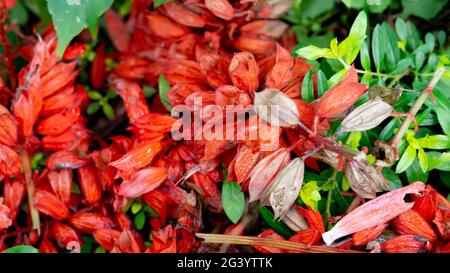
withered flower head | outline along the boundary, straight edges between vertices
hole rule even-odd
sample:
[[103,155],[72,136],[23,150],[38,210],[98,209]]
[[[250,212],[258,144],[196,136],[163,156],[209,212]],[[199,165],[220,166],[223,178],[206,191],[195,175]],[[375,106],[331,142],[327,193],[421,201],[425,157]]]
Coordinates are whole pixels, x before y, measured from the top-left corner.
[[276,89],[266,89],[260,92],[255,93],[255,97],[254,102],[255,110],[260,117],[260,118],[264,120],[272,125],[282,127],[287,127],[294,126],[298,124],[300,120],[300,116],[295,102],[282,92]]
[[377,85],[370,88],[369,87],[368,94],[370,99],[374,99],[378,97],[380,97],[382,100],[391,105],[395,105],[396,102],[401,95],[403,91],[399,88],[395,88],[393,89],[378,85]]
[[338,154],[332,151],[324,149],[323,149],[311,156],[314,158],[320,160],[324,162],[335,169],[338,169],[339,161]]
[[294,203],[299,194],[303,182],[304,174],[304,161],[299,158],[295,158],[284,167],[275,178],[270,185],[262,195],[261,202],[264,204],[270,203],[270,204],[274,211],[276,220],[284,217],[288,210]]
[[381,192],[384,184],[384,179],[382,175],[365,159],[359,160],[351,160],[347,161],[345,168],[345,174],[348,181],[352,189],[361,197],[370,199],[375,197],[377,192]]
[[308,229],[308,225],[306,221],[302,215],[300,214],[296,208],[291,206],[291,208],[287,211],[285,215],[281,220],[290,228],[295,232],[302,230]]
[[425,189],[425,185],[421,182],[414,182],[414,183],[396,190],[391,191],[369,201],[358,207],[345,216],[330,230],[322,234],[323,241],[328,245],[329,245],[338,239],[353,233],[369,228],[386,223],[403,213],[409,210],[414,206],[414,202],[405,202],[404,199],[406,194],[418,194]]
[[386,118],[390,116],[394,108],[378,97],[361,105],[351,112],[343,121],[341,125],[340,131],[343,132],[362,131],[369,130],[377,126],[383,122]]

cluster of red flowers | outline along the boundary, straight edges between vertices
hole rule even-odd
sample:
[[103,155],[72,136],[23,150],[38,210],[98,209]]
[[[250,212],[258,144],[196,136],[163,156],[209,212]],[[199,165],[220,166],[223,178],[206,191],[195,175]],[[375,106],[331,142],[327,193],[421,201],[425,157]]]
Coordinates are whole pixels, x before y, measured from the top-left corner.
[[[201,251],[203,246],[194,235],[212,223],[218,232],[234,235],[244,235],[250,216],[233,225],[223,217],[222,199],[218,184],[224,180],[222,166],[228,167],[228,180],[240,182],[244,191],[259,196],[290,158],[290,147],[299,157],[321,145],[323,130],[329,128],[329,119],[334,118],[351,106],[365,91],[365,85],[358,83],[357,73],[352,68],[342,82],[313,104],[302,101],[300,92],[304,76],[311,68],[304,60],[290,55],[296,42],[286,23],[276,19],[289,8],[289,1],[237,1],[232,5],[226,0],[213,0],[172,1],[152,10],[152,0],[135,0],[126,23],[113,9],[105,13],[106,28],[116,51],[107,56],[118,61],[113,71],[105,72],[105,44],[98,45],[91,72],[91,85],[97,89],[108,86],[117,91],[123,102],[130,124],[127,135],[112,136],[105,140],[95,138],[85,126],[84,112],[89,98],[82,86],[75,83],[78,74],[77,59],[85,50],[82,44],[70,46],[61,60],[57,59],[55,32],[50,27],[31,49],[25,45],[21,52],[28,52],[29,64],[19,72],[18,91],[2,90],[12,95],[0,107],[0,180],[3,185],[3,197],[0,201],[0,250],[18,244],[38,245],[41,252],[78,251],[83,244],[81,233],[90,235],[108,252],[180,252]],[[145,85],[155,86],[162,73],[171,87],[167,95],[170,106],[181,105],[193,111],[194,98],[201,98],[204,105],[253,105],[255,92],[269,88],[280,90],[296,103],[301,123],[316,131],[317,136],[302,128],[283,128],[280,133],[256,140],[194,140],[174,141],[169,134],[177,120],[169,115],[159,96],[155,95],[149,104],[141,88]],[[429,187],[412,208],[390,222],[393,231],[408,235],[383,237],[382,249],[388,252],[421,251],[432,248],[430,241],[439,237],[444,241],[448,240],[450,215],[443,207],[450,209],[449,203]],[[309,245],[321,244],[325,229],[320,212],[295,206],[288,213],[292,229],[299,231],[288,240]],[[146,246],[142,235],[123,211],[130,199],[139,197],[159,216],[150,218],[152,245]],[[376,239],[388,226],[383,222],[373,228],[358,232],[336,247],[341,249],[358,248]],[[279,139],[279,149],[283,149],[283,161],[269,152],[260,151],[260,144],[274,137]],[[32,168],[30,161],[38,152],[47,155],[46,168]],[[27,226],[20,226],[18,219],[22,206],[26,202]],[[285,240],[271,230],[266,230],[259,236]],[[311,168],[318,169],[317,160],[309,156],[304,162]],[[263,252],[281,252],[278,248],[257,246],[256,250]],[[449,250],[449,244],[439,243],[433,245],[435,251]],[[355,91],[348,96],[342,96],[349,88]],[[79,185],[81,192],[73,191],[74,184]],[[250,121],[245,130],[253,131]]]

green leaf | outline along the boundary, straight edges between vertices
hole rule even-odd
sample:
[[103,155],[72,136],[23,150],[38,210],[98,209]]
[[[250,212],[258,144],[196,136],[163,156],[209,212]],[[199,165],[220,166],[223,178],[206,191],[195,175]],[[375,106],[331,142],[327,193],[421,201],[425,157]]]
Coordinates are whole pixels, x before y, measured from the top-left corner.
[[389,190],[393,190],[401,188],[403,186],[401,181],[397,174],[389,168],[385,167],[382,169],[382,173],[389,185]]
[[100,104],[97,102],[96,102],[89,104],[89,105],[86,110],[86,113],[89,115],[96,113],[100,108]]
[[360,145],[360,142],[362,138],[362,133],[360,132],[351,132],[348,137],[346,141],[346,144],[351,148],[356,150]]
[[447,3],[447,0],[413,0],[415,1],[407,0],[402,0],[403,11],[402,13],[404,16],[413,15],[421,18],[427,20],[434,18],[442,9]]
[[365,3],[366,0],[342,0],[343,3],[349,8],[360,9],[364,7]]
[[368,44],[364,42],[361,47],[360,60],[362,67],[367,71],[371,71],[371,61],[367,45]]
[[107,253],[105,249],[102,247],[100,246],[96,248],[95,253]]
[[36,15],[39,19],[39,23],[37,27],[36,26],[36,31],[40,32],[41,31],[48,27],[48,26],[51,21],[51,17],[49,13],[47,5],[47,1],[37,0],[24,0],[24,3],[30,11]]
[[15,5],[10,9],[8,11],[11,16],[11,21],[16,24],[21,25],[26,25],[29,19],[28,11],[27,10],[21,0],[17,1]]
[[302,96],[302,100],[309,103],[313,101],[314,99],[314,92],[312,78],[312,72],[310,69],[306,74],[303,81],[302,86],[301,92]]
[[20,246],[15,246],[7,249],[2,252],[3,253],[37,253],[39,252],[38,249],[35,248],[31,246],[27,245],[18,245]]
[[365,38],[367,29],[367,16],[365,12],[363,11],[361,11],[357,16],[354,21],[350,30],[350,34],[349,36],[353,34],[354,35],[358,35]]
[[142,207],[142,203],[139,203],[135,202],[131,207],[131,212],[134,214],[136,214],[141,211]]
[[447,111],[446,111],[441,108],[439,108],[435,110],[436,112],[438,121],[446,135],[450,135],[450,116]]
[[244,212],[245,206],[245,198],[244,194],[241,190],[241,186],[235,182],[224,182],[222,186],[222,202],[225,213],[230,220],[235,224],[239,221],[242,216]]
[[450,152],[440,153],[435,151],[431,151],[426,153],[428,158],[428,171],[430,171],[434,169],[437,169],[443,171],[450,171]]
[[429,50],[429,52],[433,52],[433,51],[435,47],[435,37],[432,33],[428,32],[427,34],[426,32],[425,39],[425,44],[428,48]]
[[416,70],[418,70],[423,66],[425,59],[425,54],[421,51],[420,51],[416,54],[415,61],[415,66]]
[[326,58],[336,58],[336,57],[329,48],[321,48],[314,46],[311,46],[313,45],[301,48],[296,51],[296,55],[309,60],[316,60],[316,59],[325,57]]
[[99,100],[103,98],[103,97],[99,92],[95,91],[89,91],[87,92],[88,94],[89,99],[94,100]]
[[444,135],[433,135],[431,136],[427,136],[422,138],[418,140],[420,142],[420,146],[421,148],[434,149],[449,149],[450,147],[450,139],[448,136]]
[[377,24],[374,29],[372,37],[372,54],[377,72],[378,72],[382,69],[385,53],[386,39],[384,31],[381,25]]
[[57,51],[58,57],[62,56],[67,46],[74,37],[78,35],[81,31],[87,27],[89,27],[91,31],[95,28],[97,20],[112,4],[113,0],[104,0],[100,1],[96,0],[69,0],[65,1],[59,0],[48,0],[48,8],[53,20],[53,23],[57,32],[58,40],[58,44]]
[[264,221],[276,232],[286,238],[287,238],[291,237],[294,233],[289,229],[287,225],[280,221],[278,221],[274,220],[274,214],[270,212],[268,208],[264,207],[261,207],[259,211]]
[[394,134],[394,130],[400,126],[400,122],[396,119],[394,118],[386,125],[380,133],[379,138],[379,139],[383,141],[387,141],[391,139]]
[[327,83],[329,88],[331,88],[341,81],[347,72],[347,68],[344,68],[336,73],[329,79],[328,79]]
[[395,23],[395,26],[397,34],[400,39],[400,40],[405,41],[407,40],[408,32],[407,26],[405,21],[400,17],[398,17]]
[[312,0],[302,0],[299,4],[299,10],[300,11],[296,12],[296,15],[302,18],[314,19],[323,14],[333,9],[335,5],[335,1],[333,0],[324,0],[320,1]]
[[367,0],[368,10],[372,13],[380,13],[387,9],[391,3],[391,0],[375,0],[373,1]]
[[143,91],[145,98],[149,98],[155,95],[156,93],[156,92],[155,88],[147,86],[144,86],[143,89]]
[[354,63],[353,62],[357,56],[366,37],[367,25],[367,16],[365,12],[361,11],[355,19],[354,23],[353,23],[350,31],[349,36],[340,43],[337,48],[337,54],[339,58],[345,55],[345,62],[348,64]]
[[337,48],[337,57],[341,57],[345,55],[345,62],[348,64],[352,64],[358,54],[362,44],[364,42],[365,36],[358,35],[354,34],[351,34],[339,44]]
[[428,168],[428,159],[427,155],[423,149],[419,149],[418,152],[418,156],[419,164],[421,168],[424,173],[427,172]]
[[397,61],[400,57],[400,52],[397,44],[398,40],[396,35],[389,24],[385,22],[383,22],[382,26],[387,39],[386,38],[387,43],[385,44],[386,50],[387,64],[388,62],[389,67],[392,67],[396,65]]
[[171,1],[172,0],[154,0],[154,7],[155,9],[161,5],[162,5]]
[[317,208],[318,203],[321,199],[321,197],[320,193],[321,187],[318,186],[316,181],[312,181],[307,183],[302,187],[300,192],[300,196],[304,203],[308,205],[314,209],[316,211],[318,210],[318,206]]
[[328,87],[327,80],[325,74],[321,71],[323,70],[319,70],[317,73],[317,80],[318,96],[321,97],[323,96],[328,89]]
[[103,112],[108,119],[110,120],[114,120],[115,118],[115,112],[111,105],[109,103],[105,102],[104,104],[103,102],[102,108]]
[[137,229],[140,230],[144,227],[146,219],[146,215],[145,215],[144,211],[142,211],[136,215],[134,219],[134,223]]
[[390,74],[398,74],[404,71],[413,64],[411,58],[407,57],[409,58],[407,58],[400,60],[394,68],[393,71],[390,72]]
[[106,93],[105,97],[107,100],[115,98],[117,95],[116,91],[112,90],[110,90]]
[[163,74],[160,74],[158,84],[160,100],[169,112],[171,110],[171,106],[168,99],[167,94],[170,89],[170,85],[169,84],[165,78]]
[[419,164],[419,162],[417,158],[416,158],[406,171],[406,173],[405,171],[409,183],[416,182],[414,181],[419,181],[426,182],[428,179],[428,174],[427,172],[423,172]]
[[397,165],[395,173],[400,173],[406,170],[413,162],[416,156],[417,150],[411,146],[408,146],[400,159]]
[[350,185],[348,181],[345,176],[342,179],[342,187],[341,185],[342,191],[348,191],[350,189]]

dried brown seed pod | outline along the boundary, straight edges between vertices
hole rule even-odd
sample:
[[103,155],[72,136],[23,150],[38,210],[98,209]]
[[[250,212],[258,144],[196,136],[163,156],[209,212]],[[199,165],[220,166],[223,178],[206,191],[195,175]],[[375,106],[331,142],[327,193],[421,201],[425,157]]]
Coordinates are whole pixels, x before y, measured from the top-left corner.
[[289,127],[294,126],[298,124],[300,120],[300,116],[295,102],[282,92],[276,89],[266,89],[262,91],[255,93],[254,105],[256,113],[260,116],[259,117],[272,125],[280,127]]
[[365,159],[359,160],[351,160],[347,161],[345,168],[345,174],[348,181],[352,189],[361,197],[370,199],[376,197],[376,193],[382,191],[385,181],[381,173]]
[[340,128],[340,132],[345,132],[362,131],[369,130],[376,127],[392,114],[393,107],[382,100],[382,99],[378,97],[361,105],[352,111],[343,121]]

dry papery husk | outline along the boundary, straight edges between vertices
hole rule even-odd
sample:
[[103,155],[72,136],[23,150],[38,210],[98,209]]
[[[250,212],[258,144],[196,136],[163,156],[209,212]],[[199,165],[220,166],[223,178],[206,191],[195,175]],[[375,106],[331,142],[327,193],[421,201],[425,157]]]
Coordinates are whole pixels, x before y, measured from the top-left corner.
[[270,124],[274,126],[283,127],[289,127],[296,126],[300,120],[300,116],[296,105],[294,101],[282,92],[276,89],[266,89],[262,91],[255,93],[254,104],[255,110],[259,117]]

